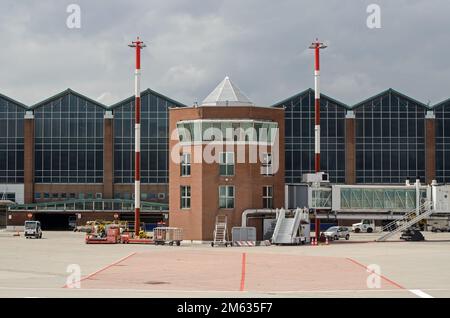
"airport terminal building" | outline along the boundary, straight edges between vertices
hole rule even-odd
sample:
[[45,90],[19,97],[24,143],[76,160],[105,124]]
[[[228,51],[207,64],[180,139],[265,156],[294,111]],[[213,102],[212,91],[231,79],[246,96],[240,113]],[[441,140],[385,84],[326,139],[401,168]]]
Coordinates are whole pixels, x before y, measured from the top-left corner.
[[[30,209],[59,202],[69,202],[74,205],[83,205],[83,209],[95,211],[95,204],[102,204],[98,209],[110,213],[97,214],[97,218],[132,209],[134,189],[134,96],[112,105],[104,105],[68,88],[60,93],[34,105],[25,105],[0,93],[0,194],[2,200],[11,200],[20,205],[29,205]],[[418,179],[428,184],[435,180],[440,183],[450,182],[450,99],[433,106],[426,105],[391,88],[354,105],[348,105],[325,95],[321,96],[321,169],[329,174],[331,182],[337,184],[370,184],[389,185],[404,184],[406,179]],[[141,127],[141,197],[144,210],[168,210],[169,195],[182,195],[176,191],[170,191],[169,116],[170,109],[191,109],[191,107],[148,89],[141,93],[142,102]],[[288,184],[300,183],[303,173],[314,172],[314,90],[308,89],[268,107],[284,114],[283,134],[284,182]],[[280,194],[273,193],[273,200],[283,202],[285,198],[277,198]],[[21,218],[9,222],[23,222]],[[177,203],[181,198],[173,198]]]

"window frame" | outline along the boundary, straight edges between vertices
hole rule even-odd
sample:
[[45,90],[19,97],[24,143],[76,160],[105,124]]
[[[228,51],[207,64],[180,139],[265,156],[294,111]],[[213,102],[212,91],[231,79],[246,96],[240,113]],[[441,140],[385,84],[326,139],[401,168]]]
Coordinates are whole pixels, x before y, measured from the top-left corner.
[[[274,207],[274,199],[273,201],[274,194],[273,185],[264,185],[262,188],[262,198],[263,208],[266,209],[273,209]],[[265,190],[270,189],[270,193],[267,191]]]
[[[235,207],[236,193],[235,186],[233,185],[219,185],[218,190],[219,199],[218,206],[219,204],[219,209],[234,209]],[[225,190],[225,195],[220,194],[222,193],[221,189],[224,188]],[[229,195],[229,189],[232,189],[232,195]],[[223,205],[221,204],[221,200],[224,200],[225,204]],[[228,203],[232,203],[231,205]]]
[[[180,176],[184,177],[188,177],[191,176],[191,154],[189,153],[183,153],[181,154],[180,171]],[[187,157],[187,162],[185,161]]]
[[[191,208],[191,186],[189,185],[181,185],[180,188],[180,209],[183,210],[190,210]],[[185,189],[186,191],[183,190]]]
[[[235,174],[235,153],[230,151],[231,152],[220,152],[219,155],[219,175],[222,176],[227,177],[236,175]],[[232,159],[230,164],[229,160],[229,155],[232,155]],[[224,168],[226,172],[222,173],[222,172],[222,168]]]
[[272,159],[273,161],[273,156],[271,152],[266,152],[268,153],[263,153],[263,157],[261,169],[261,175],[266,176],[272,176],[274,175],[273,170],[273,164]]

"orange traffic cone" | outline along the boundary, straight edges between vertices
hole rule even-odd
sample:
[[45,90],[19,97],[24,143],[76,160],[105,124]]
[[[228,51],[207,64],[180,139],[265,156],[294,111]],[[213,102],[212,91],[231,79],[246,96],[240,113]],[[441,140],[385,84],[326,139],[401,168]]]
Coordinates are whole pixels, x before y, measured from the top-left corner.
[[315,238],[311,238],[311,245],[314,246],[315,244]]
[[326,238],[325,243],[325,245],[329,245],[329,241],[327,236]]

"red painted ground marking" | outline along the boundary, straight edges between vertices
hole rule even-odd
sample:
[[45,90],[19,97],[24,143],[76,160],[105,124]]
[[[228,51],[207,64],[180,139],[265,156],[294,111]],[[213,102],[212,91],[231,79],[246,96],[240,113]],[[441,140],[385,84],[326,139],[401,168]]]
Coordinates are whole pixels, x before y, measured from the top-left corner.
[[[87,279],[91,278],[95,275],[112,267],[124,261],[132,256],[136,254],[136,252],[134,252],[120,259],[115,262],[104,267],[82,278],[78,281],[74,283],[70,284],[73,285],[79,283]],[[69,285],[65,284],[62,288],[69,288]]]
[[[369,273],[372,273],[378,276],[382,279],[395,286],[400,289],[406,289],[406,288],[382,275],[380,275],[372,271]],[[346,258],[346,259],[355,264],[359,266],[364,268],[367,272],[367,266],[362,264],[351,258]]]
[[240,291],[244,291],[245,284],[246,266],[246,253],[242,253],[242,265],[241,276]]

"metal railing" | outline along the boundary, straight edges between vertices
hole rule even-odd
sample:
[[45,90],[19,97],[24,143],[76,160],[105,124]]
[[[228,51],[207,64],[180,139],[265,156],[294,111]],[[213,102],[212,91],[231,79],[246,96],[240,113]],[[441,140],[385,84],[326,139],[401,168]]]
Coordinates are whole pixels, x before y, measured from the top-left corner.
[[432,201],[427,201],[421,205],[419,209],[415,209],[407,213],[400,219],[393,221],[389,223],[383,227],[380,232],[383,233],[376,241],[384,241],[395,234],[408,228],[414,225],[425,218],[429,216],[434,212],[432,209]]

